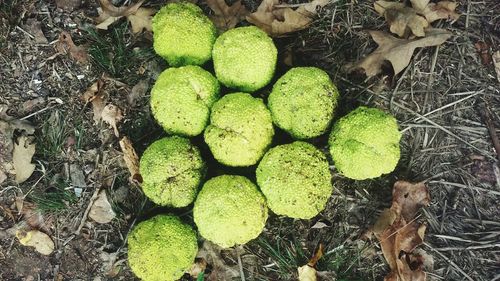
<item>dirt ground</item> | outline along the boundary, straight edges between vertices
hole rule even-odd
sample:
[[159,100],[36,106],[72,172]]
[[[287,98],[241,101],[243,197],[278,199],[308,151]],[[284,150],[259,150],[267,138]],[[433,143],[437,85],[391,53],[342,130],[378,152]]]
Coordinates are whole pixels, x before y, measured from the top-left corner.
[[[373,1],[338,0],[321,9],[311,26],[307,29],[277,40],[280,62],[277,77],[290,67],[284,64],[285,59],[294,66],[318,66],[328,72],[340,90],[342,100],[336,119],[359,105],[369,105],[388,110],[397,117],[403,136],[401,143],[402,156],[395,173],[372,180],[352,181],[342,176],[332,167],[334,191],[325,211],[311,220],[296,220],[271,215],[263,233],[245,246],[219,253],[219,258],[226,270],[239,272],[240,263],[247,280],[296,280],[296,268],[306,263],[320,243],[325,246],[325,255],[318,264],[319,280],[382,280],[389,271],[377,241],[360,239],[365,231],[373,224],[383,208],[390,206],[392,186],[396,180],[424,181],[430,190],[432,203],[423,210],[421,218],[428,226],[423,250],[430,261],[425,268],[429,280],[500,280],[500,157],[493,144],[500,132],[500,84],[489,56],[500,49],[500,3],[494,0],[478,1],[460,0],[457,10],[462,16],[454,23],[442,21],[437,25],[453,32],[453,36],[441,46],[417,50],[408,68],[395,77],[389,68],[383,76],[367,80],[363,75],[346,73],[344,66],[365,56],[377,47],[365,31],[372,29],[387,30],[383,20],[373,11]],[[0,186],[0,280],[136,280],[127,265],[126,238],[131,228],[138,222],[159,213],[173,213],[192,223],[191,209],[161,208],[146,200],[139,187],[131,183],[115,133],[105,122],[94,122],[92,106],[83,100],[84,92],[99,79],[104,83],[104,103],[120,107],[124,117],[118,125],[119,137],[128,135],[139,155],[153,141],[164,135],[152,118],[148,108],[149,91],[157,76],[167,65],[152,50],[150,34],[132,35],[124,19],[113,25],[106,31],[95,31],[93,17],[97,16],[97,2],[85,1],[75,10],[57,8],[54,1],[0,0],[0,119],[9,118],[29,121],[35,128],[35,171],[27,181],[18,185],[9,178]],[[55,252],[48,256],[41,255],[31,247],[22,246],[14,235],[15,229],[26,225],[47,233],[55,243]],[[104,189],[116,215],[111,223],[99,224],[84,215],[96,191]],[[57,42],[62,31],[69,32],[76,45],[85,47],[90,56],[87,63],[78,62],[68,54],[58,54]],[[195,138],[210,166],[209,175],[221,174],[223,167],[215,164],[201,138]],[[224,169],[229,172],[255,177],[250,169]],[[311,141],[326,152],[326,136]],[[159,8],[164,1],[148,1],[145,6]],[[280,132],[277,142],[291,141]],[[257,7],[258,3],[246,0],[249,9]],[[258,93],[264,98],[270,91],[268,87]],[[132,90],[139,83],[145,91]],[[483,42],[485,47],[478,51],[477,42]]]

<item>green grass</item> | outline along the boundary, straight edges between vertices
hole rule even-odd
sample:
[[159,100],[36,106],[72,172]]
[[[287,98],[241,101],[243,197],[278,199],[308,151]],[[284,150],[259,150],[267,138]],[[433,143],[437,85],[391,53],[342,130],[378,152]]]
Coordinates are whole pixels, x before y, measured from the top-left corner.
[[42,158],[46,160],[59,158],[64,148],[64,144],[69,134],[68,128],[64,118],[62,112],[55,110],[51,114],[47,121],[43,125],[41,129],[41,134],[37,138],[37,151],[44,157]]
[[67,208],[71,204],[77,202],[77,197],[72,189],[66,190],[65,188],[70,185],[61,179],[54,184],[46,190],[36,191],[27,196],[28,198],[37,205],[37,208],[43,212],[56,212],[61,211]]
[[92,28],[86,29],[86,39],[91,43],[88,52],[92,59],[92,64],[102,71],[108,73],[109,75],[123,79],[124,77],[132,79],[132,82],[136,82],[137,76],[136,71],[142,62],[152,59],[155,55],[151,47],[136,47],[133,41],[135,40],[131,35],[129,29],[129,24],[125,21],[112,26],[106,31],[102,31]]
[[256,241],[264,253],[277,265],[268,269],[276,272],[280,280],[291,280],[296,279],[297,268],[305,264],[309,259],[304,252],[299,242],[293,238],[284,238],[278,237],[275,241],[271,241],[265,238],[261,237]]

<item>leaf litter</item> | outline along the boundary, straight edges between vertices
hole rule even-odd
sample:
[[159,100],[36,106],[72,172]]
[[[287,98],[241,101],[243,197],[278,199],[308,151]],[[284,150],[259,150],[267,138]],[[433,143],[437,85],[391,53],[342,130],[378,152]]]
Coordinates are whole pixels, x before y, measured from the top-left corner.
[[384,280],[389,281],[409,280],[416,281],[422,281],[426,279],[426,274],[423,270],[425,256],[421,250],[415,251],[417,247],[423,243],[426,227],[426,225],[417,222],[419,210],[430,203],[430,197],[427,188],[424,183],[417,183],[415,184],[404,181],[399,181],[394,184],[392,205],[390,209],[385,209],[369,233],[375,235],[380,242],[382,252],[391,270]]
[[107,30],[109,26],[125,16],[130,23],[132,31],[135,34],[142,32],[144,29],[148,31],[152,31],[152,18],[156,11],[155,9],[141,7],[144,1],[144,0],[139,1],[133,5],[127,6],[116,7],[108,0],[99,0],[100,8],[98,11],[100,16],[94,19],[97,23],[96,28],[99,29]]
[[206,0],[206,3],[209,7],[215,14],[208,15],[215,25],[219,30],[224,31],[234,28],[239,22],[245,19],[250,12],[246,9],[245,5],[243,5],[241,0],[237,1],[231,5],[227,5],[226,0]]
[[316,281],[317,279],[317,272],[316,267],[315,269],[317,263],[323,255],[323,246],[321,243],[313,257],[309,260],[307,264],[302,266],[298,267],[298,277],[299,281]]

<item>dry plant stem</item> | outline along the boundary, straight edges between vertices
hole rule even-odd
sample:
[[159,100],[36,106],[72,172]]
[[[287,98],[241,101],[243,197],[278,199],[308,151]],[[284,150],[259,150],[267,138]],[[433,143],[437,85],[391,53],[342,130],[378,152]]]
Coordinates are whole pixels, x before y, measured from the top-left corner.
[[467,280],[471,281],[475,281],[474,280],[456,264],[450,259],[446,256],[434,248],[430,245],[428,243],[424,242],[423,244],[434,252],[438,254],[440,256],[445,260],[453,267],[464,276]]
[[246,281],[243,268],[240,252],[240,251],[236,250],[237,254],[238,264],[239,268],[241,281]]
[[486,125],[488,130],[494,147],[497,155],[497,158],[500,162],[500,141],[496,133],[496,129],[494,124],[493,121],[490,107],[488,106],[484,103],[482,107],[485,109],[480,111],[480,112],[484,122]]
[[76,235],[79,235],[85,223],[89,212],[94,202],[97,198],[98,195],[101,190],[101,188],[96,188],[91,198],[90,197],[89,203],[84,213],[80,222],[79,226],[75,232]]

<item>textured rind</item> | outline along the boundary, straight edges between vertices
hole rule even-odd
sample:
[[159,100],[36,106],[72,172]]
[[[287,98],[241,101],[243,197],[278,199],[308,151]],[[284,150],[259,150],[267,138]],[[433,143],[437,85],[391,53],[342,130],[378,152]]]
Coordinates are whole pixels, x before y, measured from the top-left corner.
[[315,216],[324,209],[333,189],[328,161],[323,153],[312,145],[301,141],[297,141],[290,144],[281,145],[271,148],[264,156],[256,170],[257,182],[267,200],[268,206],[274,213],[294,218],[308,219]]
[[190,268],[196,256],[198,249],[196,234],[191,227],[181,222],[179,218],[169,215],[158,215],[150,219],[139,223],[131,232],[128,239],[128,262],[133,272],[141,279],[145,281],[172,281],[180,279],[185,271]]
[[284,130],[296,139],[306,139],[316,137],[326,132],[330,125],[336,108],[339,95],[337,88],[332,82],[326,72],[318,68],[312,67],[297,67],[291,69],[280,78],[275,84],[268,100],[268,105],[272,115],[274,123],[280,128]]
[[263,87],[269,83],[274,75],[277,59],[277,50],[271,38],[265,32],[254,26],[249,26],[232,29],[222,34],[216,41],[212,52],[215,72],[218,80],[227,87],[246,92],[253,92]]
[[329,138],[330,152],[336,168],[344,175],[349,178],[359,180],[373,178],[392,172],[395,168],[400,158],[400,151],[399,142],[401,137],[396,120],[393,116],[378,109],[374,108],[370,108],[362,106],[358,108],[339,120],[334,126]]
[[199,232],[203,237],[225,248],[231,247],[238,244],[243,244],[257,237],[262,231],[265,225],[268,215],[267,205],[264,197],[259,191],[256,185],[243,176],[223,175],[211,179],[206,182],[202,188],[195,202],[193,212],[193,216]]
[[177,68],[169,68],[161,73],[152,89],[150,103],[153,115],[157,121],[167,133],[188,136],[195,136],[201,134],[207,125],[212,105],[219,98],[220,86],[218,82],[214,76],[205,70],[198,66],[185,66]]
[[228,166],[250,166],[256,164],[263,155],[271,143],[274,132],[271,115],[261,99],[255,98],[248,94],[244,93],[234,93],[226,95],[214,104],[212,110],[210,117],[210,123],[207,127],[204,133],[204,138],[215,158],[220,162]]
[[206,167],[204,162],[197,147],[191,144],[189,140],[178,136],[174,136],[157,140],[148,147],[143,154],[140,160],[140,170],[143,180],[142,188],[146,196],[158,205],[178,207],[184,207],[193,202],[197,194],[198,188],[204,176]]
[[165,59],[171,66],[194,65],[201,65],[210,60],[212,52],[212,48],[216,38],[216,29],[214,25],[203,12],[199,7],[191,3],[169,3],[158,11],[152,20],[153,40],[153,46],[156,53]]

